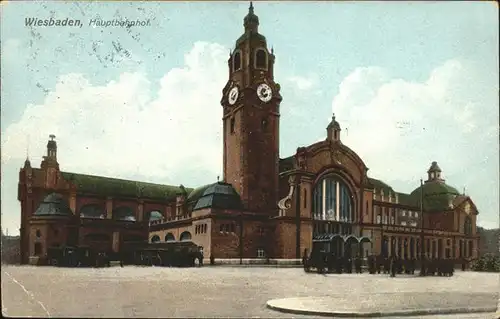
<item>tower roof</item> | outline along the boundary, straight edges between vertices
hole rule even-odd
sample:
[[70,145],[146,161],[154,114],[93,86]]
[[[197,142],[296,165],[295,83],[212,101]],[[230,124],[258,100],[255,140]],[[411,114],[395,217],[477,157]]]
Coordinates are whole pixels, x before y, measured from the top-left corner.
[[250,38],[266,43],[266,38],[262,35],[258,33],[259,20],[258,16],[254,12],[253,2],[250,2],[250,5],[248,13],[244,18],[244,26],[245,30],[244,34],[239,37],[236,42],[236,48],[243,42]]
[[438,165],[436,161],[433,161],[428,171],[428,173],[435,172],[442,172],[442,171]]
[[224,182],[217,182],[212,184],[206,185],[196,189],[188,199],[188,201],[196,199],[196,203],[193,210],[197,210],[205,208],[227,209],[232,210],[241,210],[243,207],[241,199],[239,195],[232,185]]
[[341,130],[340,125],[338,121],[336,121],[335,114],[333,114],[332,117],[332,119],[327,128],[329,129],[332,128],[337,130]]
[[257,15],[255,15],[254,11],[253,2],[250,2],[249,12],[248,13],[245,17],[244,19],[244,23],[245,31],[255,31],[256,33],[259,23],[259,19]]
[[45,198],[33,215],[38,216],[74,216],[68,204],[62,195],[57,193],[52,193],[45,197]]

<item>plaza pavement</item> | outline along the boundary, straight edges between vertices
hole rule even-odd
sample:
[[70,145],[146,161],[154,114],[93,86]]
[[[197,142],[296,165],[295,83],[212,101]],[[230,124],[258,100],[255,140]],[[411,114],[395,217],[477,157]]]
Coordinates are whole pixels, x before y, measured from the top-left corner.
[[[312,318],[316,316],[285,313],[269,309],[265,304],[272,299],[306,297],[310,300],[316,300],[319,306],[324,299],[339,300],[338,305],[363,310],[363,305],[379,304],[381,309],[396,309],[412,300],[412,307],[427,308],[431,305],[456,305],[481,307],[486,306],[493,307],[497,305],[499,288],[499,275],[488,273],[457,272],[454,277],[402,277],[390,278],[386,275],[353,274],[333,275],[306,274],[301,268],[221,267],[184,268],[140,267],[133,266],[104,268],[66,268],[15,266],[2,266],[2,312],[4,316],[41,317],[175,317],[199,317]],[[494,312],[489,313],[438,315],[429,318],[494,318]],[[421,318],[416,316],[404,318]]]

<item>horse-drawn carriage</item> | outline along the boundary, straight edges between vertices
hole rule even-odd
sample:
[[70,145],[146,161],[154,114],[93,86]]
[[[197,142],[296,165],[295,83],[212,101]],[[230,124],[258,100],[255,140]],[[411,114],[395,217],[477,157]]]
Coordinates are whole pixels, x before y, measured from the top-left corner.
[[156,243],[138,244],[128,247],[126,253],[130,258],[133,264],[137,265],[185,267],[194,267],[197,263],[202,266],[203,262],[203,254],[199,245],[198,247],[195,243],[188,241],[190,242],[174,242]]

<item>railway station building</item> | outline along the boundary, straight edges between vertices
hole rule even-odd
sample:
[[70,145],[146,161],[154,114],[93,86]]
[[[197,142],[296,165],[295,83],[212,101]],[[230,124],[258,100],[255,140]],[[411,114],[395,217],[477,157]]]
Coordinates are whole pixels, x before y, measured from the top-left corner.
[[21,204],[21,240],[22,262],[27,264],[31,258],[43,258],[49,246],[82,243],[118,250],[123,241],[146,240],[150,242],[192,241],[203,247],[205,257],[232,259],[301,259],[305,249],[310,250],[314,241],[328,241],[330,249],[338,253],[369,255],[397,255],[403,258],[416,258],[423,251],[428,257],[475,259],[478,255],[479,237],[475,229],[478,211],[471,198],[446,183],[438,163],[433,161],[428,168],[426,180],[410,194],[399,192],[381,180],[370,177],[368,166],[354,151],[342,142],[342,128],[334,115],[327,126],[324,140],[308,146],[298,147],[292,156],[280,157],[279,144],[280,116],[281,93],[274,76],[275,54],[268,48],[265,36],[258,32],[259,20],[252,5],[245,17],[243,34],[237,39],[228,61],[229,78],[222,92],[221,105],[223,109],[223,178],[207,185],[193,188],[155,184],[60,171],[57,159],[57,144],[52,135],[47,145],[47,153],[39,168],[33,168],[28,159],[20,170],[18,197]]

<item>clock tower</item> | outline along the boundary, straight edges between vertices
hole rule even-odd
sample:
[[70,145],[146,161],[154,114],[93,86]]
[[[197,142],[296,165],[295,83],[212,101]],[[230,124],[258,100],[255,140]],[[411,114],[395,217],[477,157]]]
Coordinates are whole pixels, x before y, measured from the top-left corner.
[[230,53],[228,62],[229,72],[229,79],[222,92],[223,96],[221,102],[223,107],[224,177],[225,182],[232,184],[240,195],[246,209],[256,213],[272,214],[277,213],[279,161],[279,105],[282,99],[279,93],[279,85],[274,82],[273,70],[275,58],[272,49],[268,50],[265,36],[258,33],[259,19],[254,13],[253,3],[250,3],[249,11],[244,20],[244,34],[240,36],[236,42],[234,51]]

